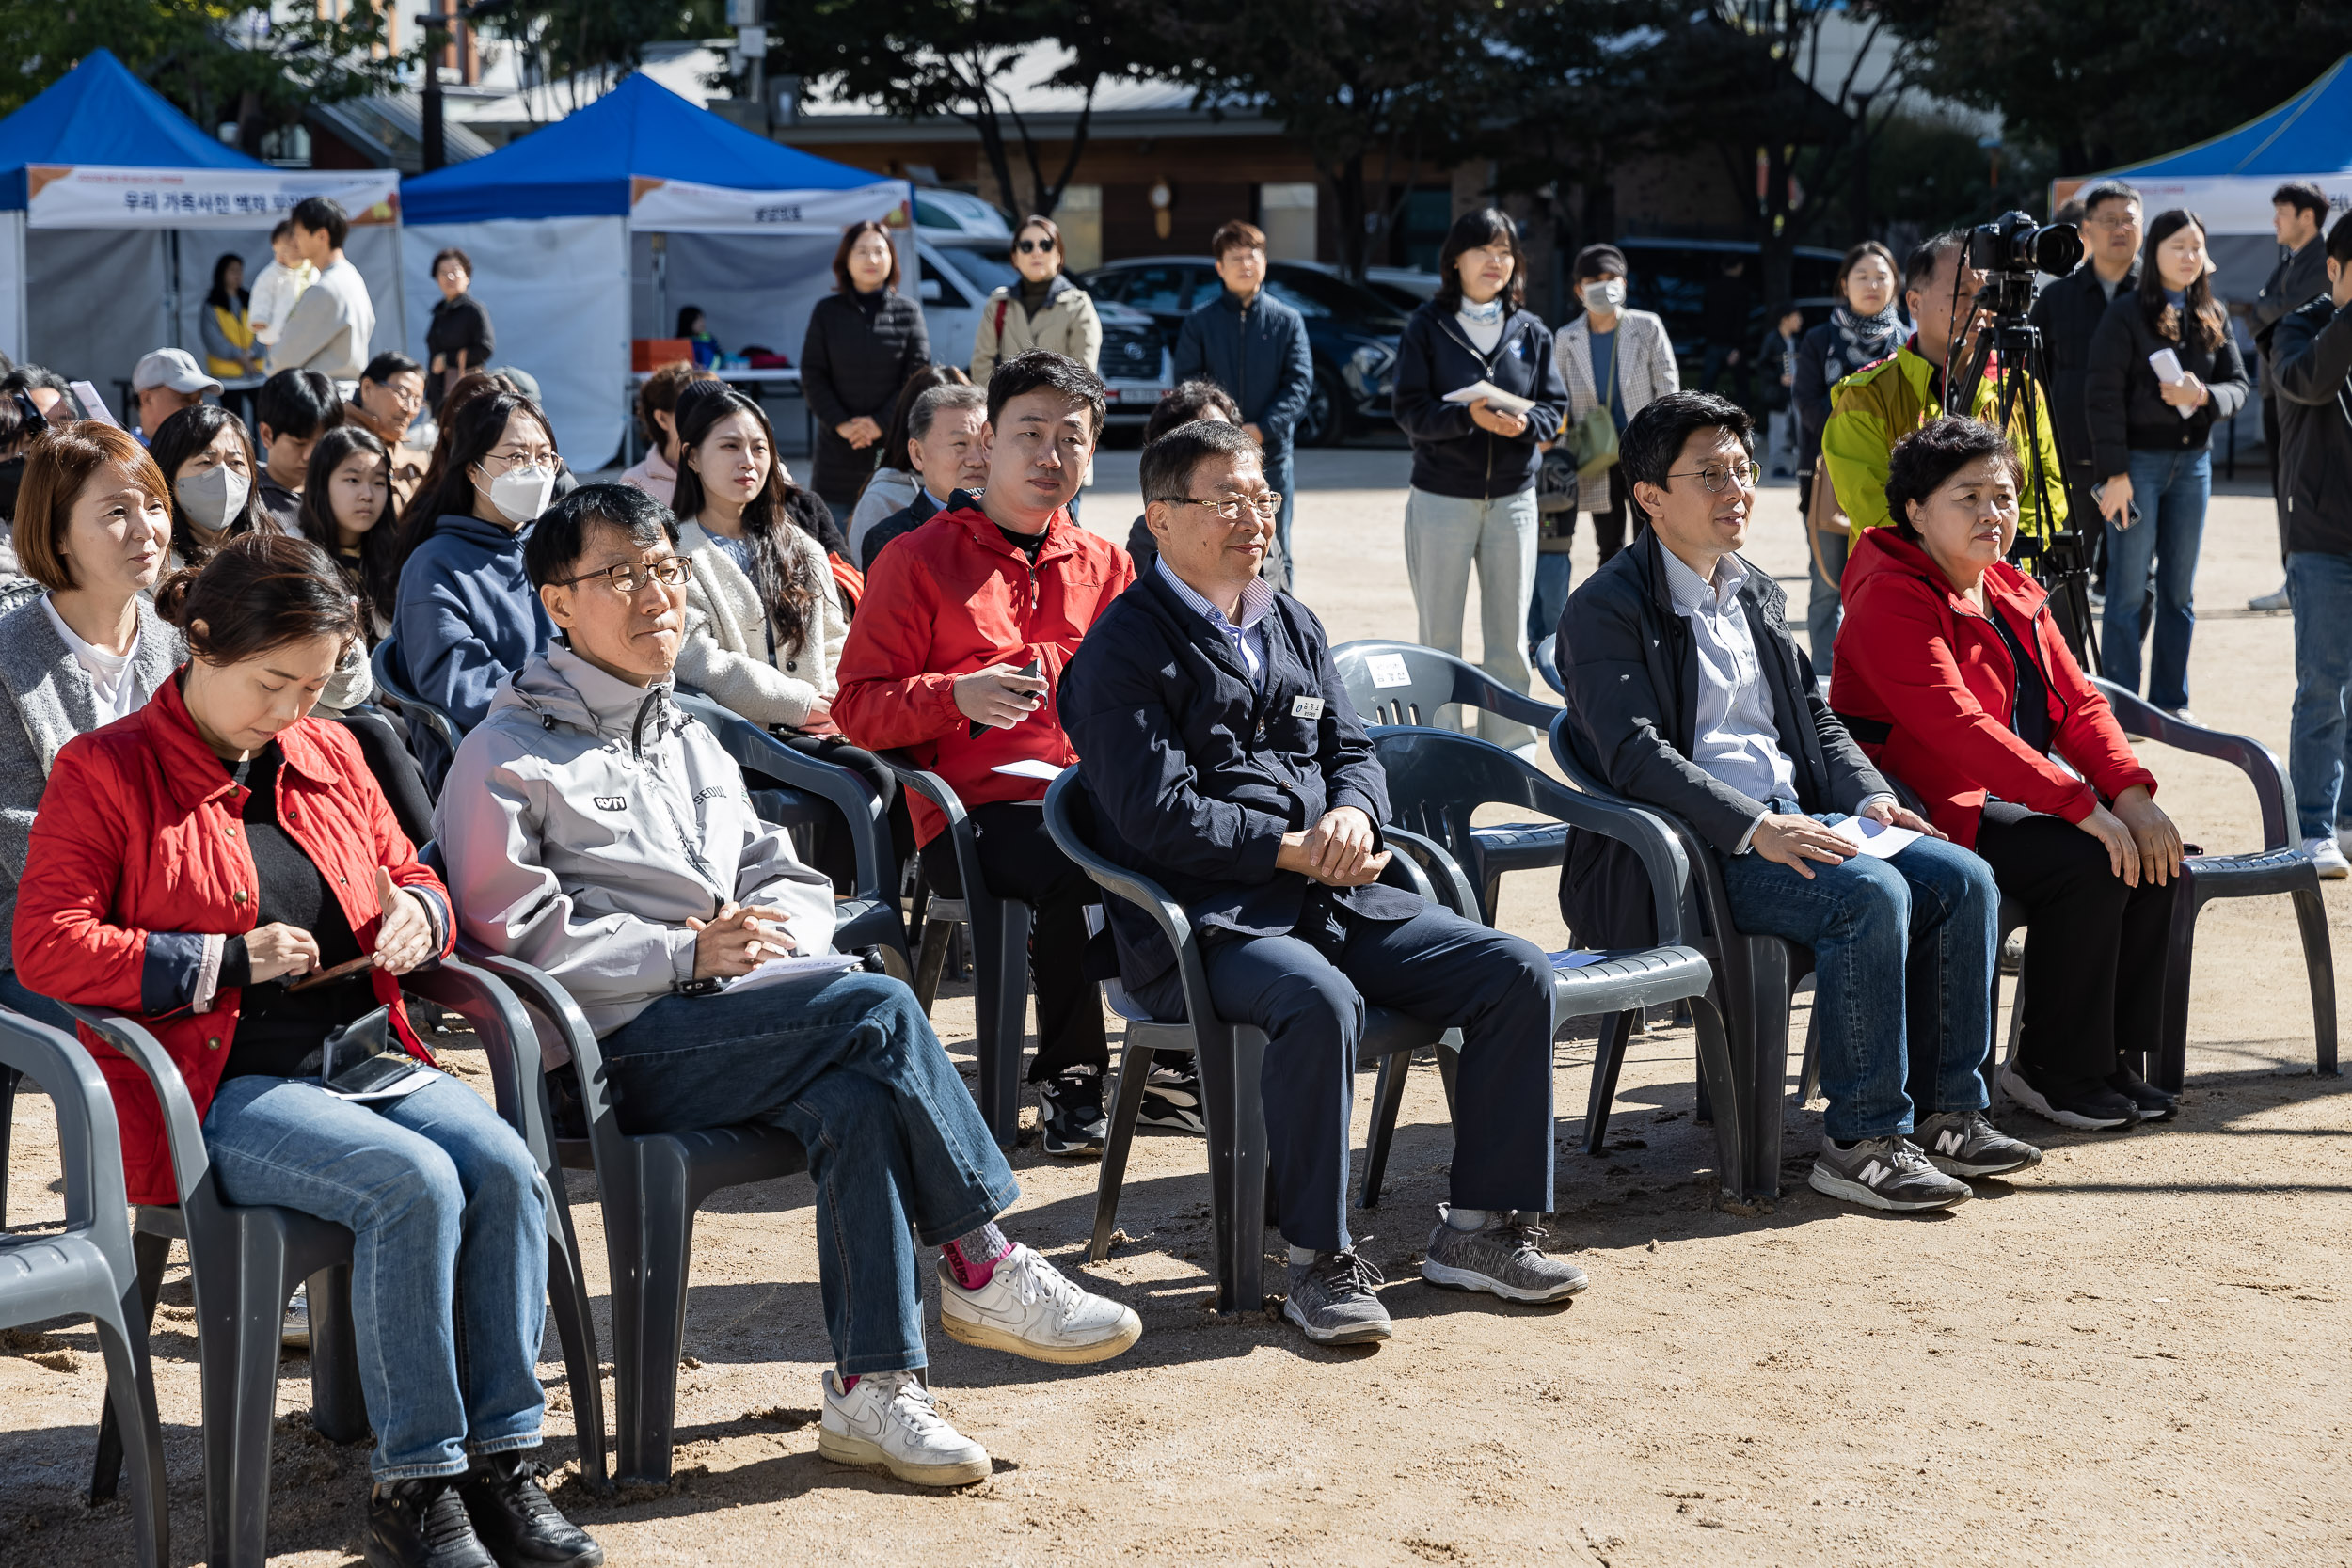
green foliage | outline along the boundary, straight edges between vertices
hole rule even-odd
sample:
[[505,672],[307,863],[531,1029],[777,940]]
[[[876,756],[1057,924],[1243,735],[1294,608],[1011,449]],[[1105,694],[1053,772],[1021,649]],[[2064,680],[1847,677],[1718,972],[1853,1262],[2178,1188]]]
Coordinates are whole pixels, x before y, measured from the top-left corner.
[[[601,79],[608,85],[642,65],[644,47],[650,43],[720,36],[727,32],[723,0],[517,0],[486,8],[474,24],[491,36],[508,40],[522,49],[526,84],[548,83],[577,75]],[[771,12],[784,10],[783,0],[771,0]],[[771,31],[786,18],[771,15]]]
[[1992,185],[1993,153],[1978,145],[1978,132],[1943,115],[1901,113],[1888,117],[1875,142],[1869,172],[1871,212],[1882,221],[1915,225],[1926,234],[1983,222],[1997,213],[2021,207],[2045,215],[2047,187],[2053,169],[2047,148],[2004,146],[1999,151],[1999,186]]

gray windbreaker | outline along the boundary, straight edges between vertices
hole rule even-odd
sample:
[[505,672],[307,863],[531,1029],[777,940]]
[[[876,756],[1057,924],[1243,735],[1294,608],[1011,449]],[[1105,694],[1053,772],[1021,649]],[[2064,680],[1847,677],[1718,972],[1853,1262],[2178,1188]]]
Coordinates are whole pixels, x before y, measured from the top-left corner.
[[834,901],[829,879],[799,863],[786,832],[756,820],[739,768],[711,733],[671,702],[669,684],[638,688],[598,670],[558,641],[512,676],[458,751],[435,808],[437,840],[465,940],[544,970],[565,987],[601,1037],[692,976],[695,934],[684,922],[708,918],[727,901],[779,907],[800,953],[829,951]]

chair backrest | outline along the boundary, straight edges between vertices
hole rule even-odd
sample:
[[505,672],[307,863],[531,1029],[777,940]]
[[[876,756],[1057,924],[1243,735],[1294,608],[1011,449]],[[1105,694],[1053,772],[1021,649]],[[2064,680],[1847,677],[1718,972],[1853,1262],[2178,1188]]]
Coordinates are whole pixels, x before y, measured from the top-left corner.
[[634,1168],[634,1155],[628,1136],[619,1128],[597,1040],[580,1007],[563,985],[538,969],[501,956],[469,950],[467,961],[504,984],[514,993],[544,1040],[555,1045],[566,1054],[576,1069],[594,1162],[600,1172],[621,1173]]
[[[967,814],[955,789],[935,772],[922,767],[907,751],[888,750],[875,753],[890,770],[902,790],[923,797],[943,814],[946,824],[943,831],[951,845],[967,910],[976,909],[983,901],[999,901],[989,892],[977,859],[977,841]],[[1074,776],[1074,768],[1062,774],[1063,781]]]
[[1532,660],[1537,673],[1550,689],[1565,700],[1567,694],[1557,662],[1557,633],[1545,635],[1531,650]]
[[1538,726],[1549,725],[1555,708],[1504,687],[1467,662],[1440,651],[1417,644],[1368,639],[1333,647],[1332,658],[1359,717],[1366,723],[1434,725],[1440,708],[1453,703],[1493,712],[1502,717]]
[[404,677],[393,639],[387,637],[376,644],[371,655],[371,667],[376,688],[398,704],[405,714],[411,715],[437,734],[447,748],[453,752],[460,738],[451,717],[417,695]]
[[888,901],[897,889],[895,855],[889,854],[888,799],[878,800],[867,778],[854,769],[793,750],[762,728],[691,688],[679,688],[674,695],[680,707],[709,728],[739,768],[775,779],[796,790],[819,797],[838,811],[850,834],[855,860],[855,896]]
[[[30,1077],[46,1091],[54,1108],[63,1168],[67,1229],[86,1233],[105,1258],[118,1280],[130,1280],[135,1274],[125,1214],[127,1199],[118,1125],[111,1093],[92,1056],[70,1036],[12,1010],[0,1008],[0,1063]],[[0,1323],[11,1322],[0,1303]]]

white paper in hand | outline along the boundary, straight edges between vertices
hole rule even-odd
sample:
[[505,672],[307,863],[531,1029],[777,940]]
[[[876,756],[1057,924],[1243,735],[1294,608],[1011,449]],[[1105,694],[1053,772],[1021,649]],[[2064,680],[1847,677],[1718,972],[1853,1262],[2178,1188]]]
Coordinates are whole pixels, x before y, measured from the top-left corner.
[[[2153,372],[2160,381],[2168,385],[2176,385],[2185,379],[2186,373],[2173,348],[2166,347],[2149,355],[2148,361]],[[2192,417],[2194,408],[2181,407],[2176,410],[2183,420]]]
[[1443,395],[1444,402],[1466,404],[1484,399],[1491,409],[1515,414],[1523,415],[1535,404],[1533,400],[1506,391],[1482,378],[1469,386]]
[[119,427],[119,422],[107,407],[93,383],[76,380],[69,383],[70,388],[88,418],[97,421]]
[[803,956],[797,955],[766,960],[743,975],[731,980],[723,990],[729,994],[748,990],[755,990],[813,975],[843,973],[860,966],[861,960],[855,954],[829,954]]
[[1021,759],[1013,762],[993,766],[992,771],[1006,775],[1051,783],[1068,769],[1039,759]]
[[1914,830],[1879,822],[1867,817],[1851,817],[1832,828],[1832,832],[1854,845],[1862,856],[1888,860],[1924,835]]

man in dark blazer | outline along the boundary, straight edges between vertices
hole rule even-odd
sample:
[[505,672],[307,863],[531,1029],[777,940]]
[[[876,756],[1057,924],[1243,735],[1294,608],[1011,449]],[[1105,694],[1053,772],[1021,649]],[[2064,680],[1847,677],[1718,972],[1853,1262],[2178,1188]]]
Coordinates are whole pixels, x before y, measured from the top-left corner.
[[[2282,563],[2289,552],[2290,520],[2282,454],[2285,444],[2274,336],[2281,321],[2330,290],[2323,231],[2329,212],[2327,194],[2315,182],[2297,181],[2283,184],[2273,192],[2274,233],[2280,245],[2280,259],[2250,309],[2256,342],[2261,352],[2261,387],[2265,448],[2272,455],[2273,486]],[[2283,584],[2280,590],[2250,601],[2249,608],[2265,612],[2290,609],[2290,590]]]
[[[1770,576],[1741,559],[1757,482],[1750,416],[1710,393],[1673,393],[1645,407],[1621,436],[1619,472],[1651,526],[1570,597],[1557,641],[1578,764],[1621,795],[1679,816],[1717,854],[1736,928],[1801,942],[1816,954],[1826,1139],[1809,1178],[1815,1190],[1866,1206],[1900,1212],[1950,1207],[1974,1196],[1961,1176],[1994,1176],[2039,1162],[2039,1152],[1997,1131],[1984,1115],[1997,894],[1989,866],[1903,807],[1824,701],[1785,620],[1786,595]],[[1572,833],[1560,892],[1564,918],[1586,945],[1645,942],[1648,892],[1621,863],[1630,852]],[[1864,852],[1864,841],[1891,826],[1923,835],[1884,859]]]
[[[1345,1221],[1351,1093],[1366,1003],[1461,1030],[1451,1205],[1442,1205],[1422,1273],[1434,1282],[1530,1302],[1560,1301],[1586,1285],[1582,1272],[1540,1251],[1536,1219],[1552,1205],[1551,972],[1545,954],[1532,944],[1379,883],[1387,788],[1314,614],[1259,577],[1278,512],[1257,444],[1236,426],[1204,420],[1172,431],[1144,451],[1140,478],[1158,562],[1097,620],[1064,673],[1057,705],[1091,801],[1101,852],[1164,885],[1200,932],[1209,994],[1218,1017],[1263,1027],[1268,1037],[1262,1080],[1271,1183],[1292,1261],[1285,1314],[1317,1343],[1386,1338],[1391,1322],[1374,1291],[1381,1277],[1353,1251]],[[1105,900],[1121,976],[1134,998],[1159,1018],[1184,1017],[1185,1004],[1173,953],[1150,917],[1120,900]]]

